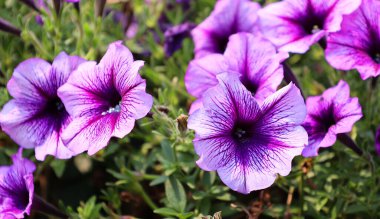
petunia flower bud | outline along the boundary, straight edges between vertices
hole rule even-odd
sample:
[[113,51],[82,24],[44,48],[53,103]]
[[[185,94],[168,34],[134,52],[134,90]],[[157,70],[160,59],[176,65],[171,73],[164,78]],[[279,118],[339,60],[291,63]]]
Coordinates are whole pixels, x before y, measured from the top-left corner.
[[181,116],[178,116],[176,120],[177,120],[178,129],[182,135],[184,133],[187,131],[187,124],[188,116],[183,114],[179,115]]

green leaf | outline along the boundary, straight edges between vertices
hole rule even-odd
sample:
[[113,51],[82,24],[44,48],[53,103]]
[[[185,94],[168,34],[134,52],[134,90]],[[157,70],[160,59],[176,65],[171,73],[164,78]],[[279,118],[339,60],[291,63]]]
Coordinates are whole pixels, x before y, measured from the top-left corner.
[[158,185],[165,182],[168,178],[167,176],[161,176],[157,178],[152,181],[151,181],[149,185],[152,186]]
[[154,209],[154,213],[159,214],[165,216],[175,216],[179,213],[177,211],[171,208],[160,208],[155,210]]
[[58,159],[54,160],[53,160],[50,165],[54,172],[58,178],[61,178],[64,172],[66,165],[66,161],[62,160],[56,160]]
[[179,181],[173,176],[170,176],[168,180],[165,183],[165,190],[166,196],[170,206],[172,207],[179,212],[184,212],[186,205],[186,195],[183,187]]
[[175,162],[175,156],[172,149],[170,142],[166,140],[165,140],[161,142],[162,152],[164,159],[167,160],[171,162]]
[[361,204],[357,203],[359,204],[354,204],[349,206],[346,211],[347,214],[352,214],[362,212],[367,212],[368,210],[368,206],[364,205],[365,204]]
[[96,197],[94,196],[92,196],[87,202],[78,208],[78,212],[80,216],[80,218],[85,219],[96,219],[100,218],[100,211],[102,207],[102,204],[96,204]]

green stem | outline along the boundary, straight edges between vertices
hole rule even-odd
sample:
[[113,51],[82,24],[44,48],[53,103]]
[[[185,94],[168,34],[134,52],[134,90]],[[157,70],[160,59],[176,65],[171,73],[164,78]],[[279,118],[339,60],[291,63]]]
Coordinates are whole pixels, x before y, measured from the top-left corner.
[[153,211],[157,209],[158,209],[158,207],[147,194],[144,189],[143,189],[141,185],[140,184],[141,190],[140,189],[139,193],[146,203]]
[[82,20],[81,15],[79,10],[77,10],[77,16],[76,23],[77,27],[79,30],[79,36],[76,47],[76,53],[79,55],[81,51],[81,49],[83,42],[84,30],[83,32]]
[[51,54],[45,50],[41,43],[37,38],[33,32],[27,31],[26,34],[27,32],[27,36],[31,41],[31,42],[39,53],[45,55],[43,56],[50,57],[51,55]]
[[143,187],[139,182],[137,178],[133,172],[131,171],[127,171],[126,173],[129,177],[131,180],[131,186],[127,188],[133,192],[141,196],[147,205],[153,210],[154,210],[158,209],[157,205],[156,205],[145,191]]

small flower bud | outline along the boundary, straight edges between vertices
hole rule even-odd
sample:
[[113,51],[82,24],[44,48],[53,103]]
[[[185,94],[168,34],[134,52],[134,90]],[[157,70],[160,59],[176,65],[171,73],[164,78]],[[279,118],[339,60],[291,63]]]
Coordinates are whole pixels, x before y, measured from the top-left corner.
[[181,114],[181,115],[177,117],[178,130],[179,130],[181,134],[185,133],[187,130],[187,124],[188,116],[183,114]]

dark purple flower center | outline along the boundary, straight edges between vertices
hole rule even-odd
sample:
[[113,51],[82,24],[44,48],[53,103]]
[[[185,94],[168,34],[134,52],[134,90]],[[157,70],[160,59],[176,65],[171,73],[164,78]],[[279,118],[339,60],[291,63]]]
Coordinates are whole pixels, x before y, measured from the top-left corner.
[[[10,168],[6,176],[4,181],[0,183],[0,197],[4,198],[8,198],[12,200],[13,205],[18,209],[23,210],[26,208],[29,203],[29,192],[24,178],[22,174],[26,170],[17,170],[13,167]],[[24,167],[19,167],[22,168]]]
[[113,94],[110,98],[109,101],[110,107],[114,107],[119,105],[121,100],[122,99],[120,94],[116,91],[117,92],[113,92]]
[[378,49],[377,51],[377,47],[373,46],[371,47],[373,48],[370,48],[369,54],[374,61],[379,64],[380,64],[380,53]]
[[313,116],[316,121],[318,121],[320,131],[325,133],[328,132],[329,128],[334,125],[335,125],[337,121],[336,117],[334,113],[334,109],[333,105],[329,105],[326,109],[322,110],[318,116],[315,115]]
[[320,19],[320,18],[316,16],[314,17],[308,17],[305,19],[309,21],[304,21],[302,20],[301,24],[306,33],[311,34],[313,34],[317,32],[322,29],[323,29],[323,25],[324,19]]
[[217,37],[216,40],[216,47],[217,51],[215,52],[220,53],[223,54],[226,49],[228,43],[229,37],[230,36],[223,36],[221,37]]
[[321,12],[317,14],[312,4],[308,1],[308,3],[305,14],[302,17],[298,18],[298,21],[303,28],[306,33],[308,34],[312,34],[317,32],[322,29],[323,29],[325,20],[327,15],[329,14],[329,11]]
[[105,92],[101,94],[102,97],[106,102],[105,106],[104,104],[104,109],[102,109],[102,115],[106,115],[112,113],[116,113],[120,112],[120,103],[122,99],[121,95],[119,93],[114,87],[110,87]]
[[243,77],[241,80],[243,84],[246,88],[248,90],[253,94],[251,95],[255,95],[258,89],[258,85],[252,81],[250,81],[247,77]]
[[60,130],[61,128],[62,122],[65,121],[68,116],[69,116],[66,110],[64,105],[58,96],[54,96],[56,97],[51,97],[47,102],[45,109],[42,113],[48,115],[52,122],[53,122],[54,130]]
[[229,39],[230,36],[239,32],[241,32],[237,29],[237,25],[235,20],[232,25],[229,32],[224,33],[226,34],[220,35],[214,35],[213,37],[215,44],[216,53],[220,53],[220,54],[224,53],[227,47],[227,46]]
[[252,136],[251,130],[252,128],[252,124],[248,124],[239,122],[237,122],[234,127],[231,134],[232,134],[232,138],[237,142],[240,143],[244,143],[248,142],[251,138]]

